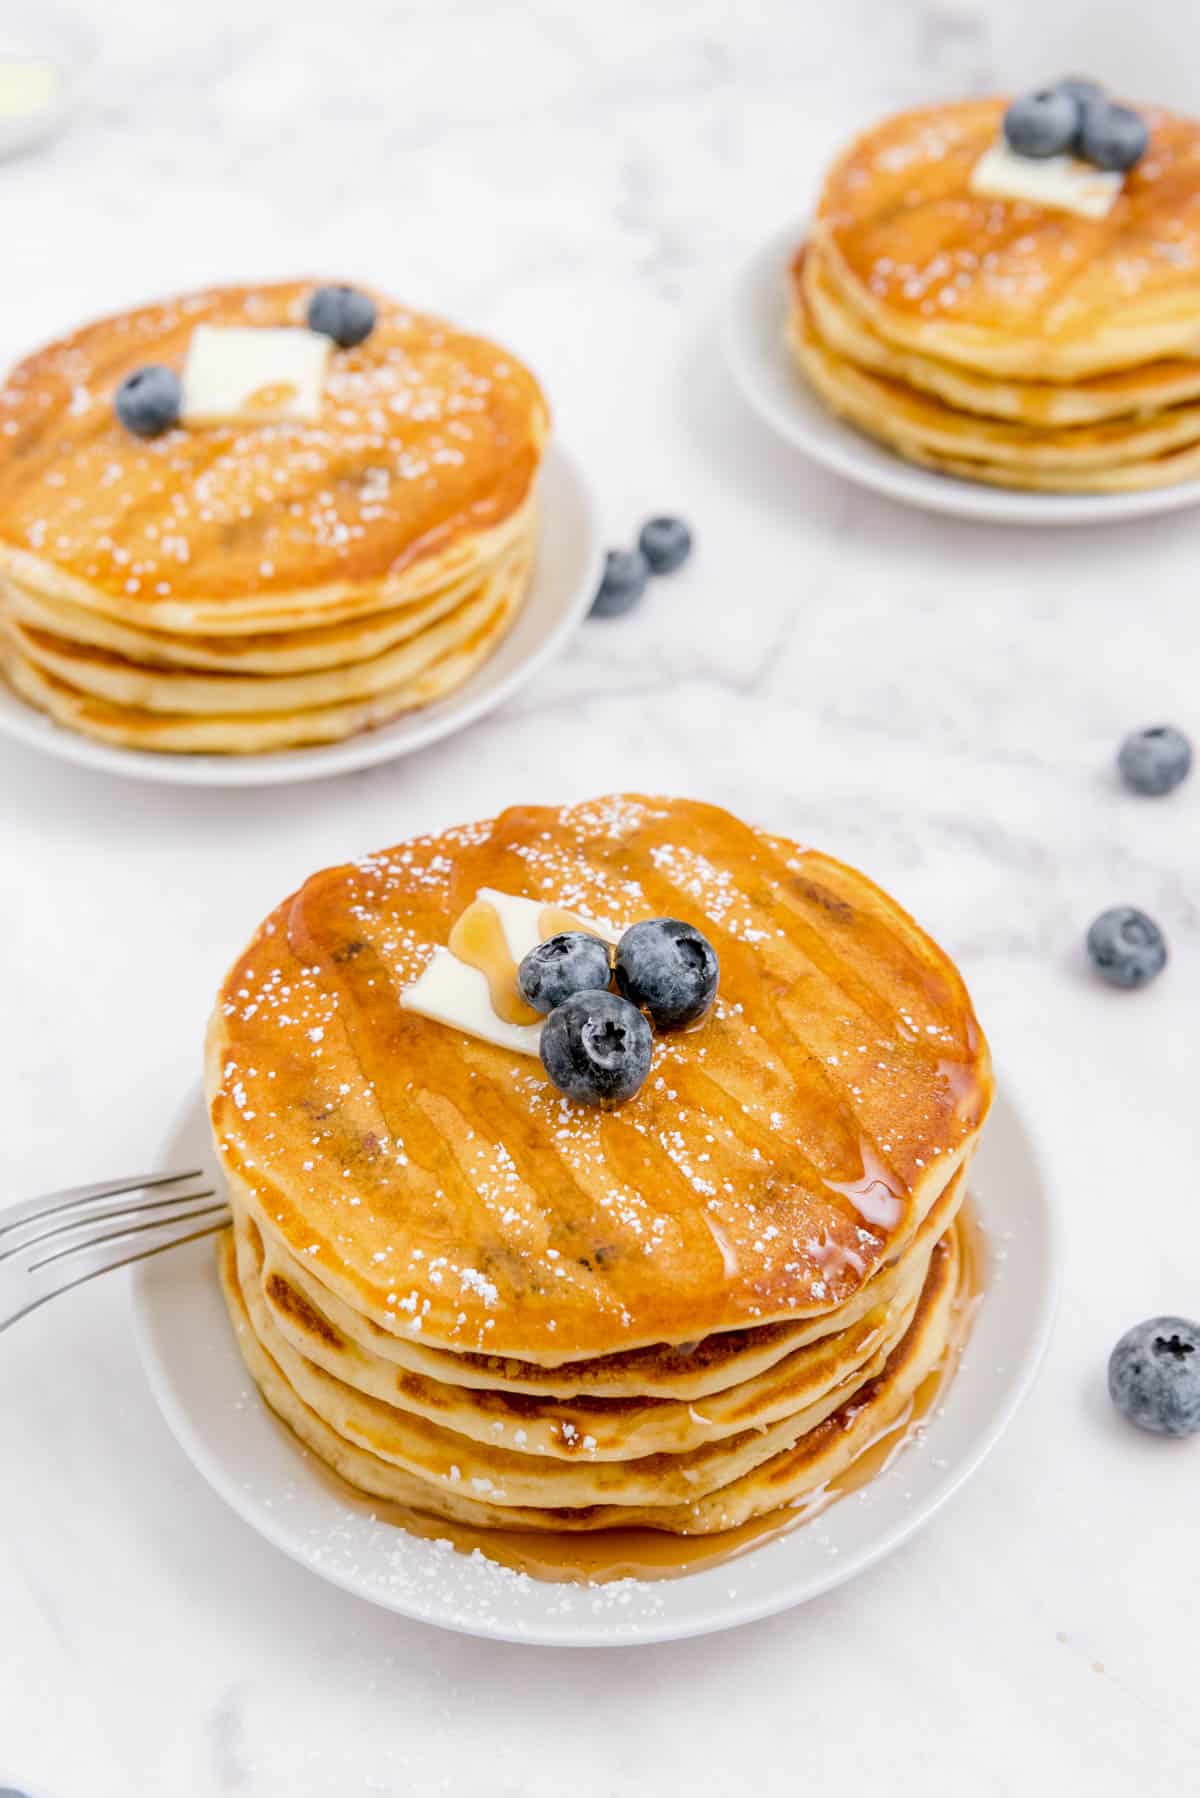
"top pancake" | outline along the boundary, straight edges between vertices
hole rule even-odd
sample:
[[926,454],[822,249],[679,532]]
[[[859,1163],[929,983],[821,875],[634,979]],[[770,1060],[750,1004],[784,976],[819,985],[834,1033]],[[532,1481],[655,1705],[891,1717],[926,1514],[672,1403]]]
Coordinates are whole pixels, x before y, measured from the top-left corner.
[[315,281],[199,292],[98,321],[19,364],[0,393],[0,570],[27,588],[152,630],[205,633],[307,627],[411,602],[487,565],[521,526],[547,428],[545,404],[532,374],[498,346],[375,295],[378,322],[364,342],[350,350],[332,347],[319,420],[174,428],[153,440],[138,439],[118,422],[112,400],[123,377],[146,362],[181,369],[196,325],[301,326]]
[[974,165],[1000,132],[1006,101],[992,99],[918,109],[888,119],[856,140],[834,164],[822,194],[814,236],[841,289],[885,340],[994,375],[1066,381],[1172,356],[1200,356],[1200,126],[1157,109],[1144,110],[1151,141],[1106,218],[1094,220],[1039,205],[975,195],[968,186]]
[[[959,974],[896,904],[856,872],[696,802],[613,798],[559,810],[524,808],[317,874],[270,915],[227,977],[209,1030],[208,1087],[217,1149],[244,1202],[319,1282],[382,1328],[432,1344],[549,1364],[834,1310],[910,1239],[972,1146],[991,1097],[988,1052]],[[569,906],[614,932],[643,917],[677,915],[703,928],[721,956],[721,988],[711,1016],[693,1030],[656,1039],[651,1075],[638,1097],[613,1112],[570,1103],[549,1084],[540,1065],[400,1008],[398,1000],[482,886]]]
[[1050,430],[1069,429],[1137,415],[1149,416],[1200,400],[1200,359],[1166,359],[1068,383],[997,378],[902,347],[879,336],[851,298],[844,297],[818,253],[804,245],[792,262],[793,309],[791,332],[803,334],[809,319],[824,347],[864,371],[873,372],[935,398],[954,410]]

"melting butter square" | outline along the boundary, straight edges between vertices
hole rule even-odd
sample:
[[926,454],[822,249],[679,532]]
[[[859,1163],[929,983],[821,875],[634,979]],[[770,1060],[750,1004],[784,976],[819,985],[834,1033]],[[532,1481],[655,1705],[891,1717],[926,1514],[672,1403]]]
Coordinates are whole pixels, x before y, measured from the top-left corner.
[[[542,1021],[527,1025],[510,1023],[496,1015],[486,974],[458,958],[449,947],[438,947],[418,978],[398,995],[401,1007],[505,1049],[535,1058],[539,1055]],[[485,887],[478,890],[475,898],[492,906],[497,913],[511,960],[517,967],[527,953],[543,940],[542,921],[545,911],[558,909],[551,900],[534,900]],[[580,916],[581,925],[589,922]]]
[[1104,171],[1066,154],[1039,159],[1015,154],[1002,138],[989,147],[973,168],[969,183],[972,192],[985,196],[1026,202],[1073,213],[1093,220],[1108,216],[1122,188],[1123,174],[1118,171]]
[[221,327],[201,324],[193,331],[183,372],[182,420],[185,424],[260,423],[288,420],[312,421],[320,417],[325,371],[331,345],[327,337],[303,328]]

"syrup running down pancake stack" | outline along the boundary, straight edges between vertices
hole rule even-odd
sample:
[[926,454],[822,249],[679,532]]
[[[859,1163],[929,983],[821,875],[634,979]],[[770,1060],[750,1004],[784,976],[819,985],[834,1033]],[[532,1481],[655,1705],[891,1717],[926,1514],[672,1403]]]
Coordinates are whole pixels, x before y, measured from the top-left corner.
[[291,283],[198,293],[95,323],[24,361],[0,392],[0,662],[16,692],[69,728],[112,743],[149,750],[248,753],[344,739],[455,689],[500,644],[525,596],[535,551],[535,481],[548,425],[545,407],[533,376],[499,347],[374,295],[375,321],[364,341],[330,350],[316,416],[176,424],[150,440],[124,427],[113,400],[124,378],[145,365],[184,369],[196,327],[299,336],[314,285]]
[[[560,809],[521,808],[317,874],[269,916],[226,978],[210,1027],[207,1063],[212,1126],[236,1221],[220,1252],[223,1283],[242,1354],[266,1401],[316,1456],[360,1492],[463,1525],[563,1533],[633,1525],[706,1536],[796,1503],[837,1476],[894,1422],[947,1349],[962,1268],[957,1213],[992,1089],[987,1048],[957,970],[901,909],[859,873],[696,802],[621,797]],[[560,923],[563,907],[610,939],[641,919],[672,916],[701,929],[720,957],[720,986],[710,1012],[693,1027],[656,1037],[650,1073],[633,1099],[608,1110],[563,1096],[537,1059],[401,1004],[481,894]]]
[[974,189],[971,177],[1000,138],[1006,102],[985,100],[926,108],[890,118],[855,141],[829,171],[808,244],[799,248],[792,270],[789,340],[804,374],[830,409],[914,462],[964,478],[1016,488],[1071,492],[1114,492],[1167,485],[1200,475],[1200,125],[1156,109],[1144,112],[1149,147],[1124,176],[1107,216],[1087,217],[1059,206]]

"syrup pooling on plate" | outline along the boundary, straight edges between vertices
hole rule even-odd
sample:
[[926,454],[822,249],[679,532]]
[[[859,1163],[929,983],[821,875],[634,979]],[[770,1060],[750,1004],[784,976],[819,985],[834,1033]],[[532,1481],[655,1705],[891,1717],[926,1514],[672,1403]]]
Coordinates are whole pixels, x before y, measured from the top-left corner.
[[[223,1157],[264,1219],[318,1279],[385,1329],[418,1333],[425,1342],[552,1363],[833,1309],[906,1241],[974,1138],[990,1092],[985,1049],[958,975],[902,913],[859,876],[700,805],[634,799],[552,813],[528,809],[315,877],[267,925],[232,974],[214,1030],[214,1120]],[[604,1116],[561,1101],[534,1066],[400,1010],[396,1000],[482,886],[575,908],[606,930],[650,916],[683,916],[708,934],[722,959],[722,986],[712,1014],[698,1029],[659,1041],[651,1080],[631,1104]],[[873,1206],[895,1201],[895,1225],[866,1220],[841,1187],[867,1181]],[[442,1257],[440,1285],[427,1271]]]

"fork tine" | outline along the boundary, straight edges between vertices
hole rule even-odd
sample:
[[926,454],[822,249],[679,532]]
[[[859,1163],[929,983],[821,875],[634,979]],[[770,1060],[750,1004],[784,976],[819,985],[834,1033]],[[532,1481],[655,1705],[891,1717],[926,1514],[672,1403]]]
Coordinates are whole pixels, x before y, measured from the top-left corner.
[[[98,1256],[70,1270],[64,1268],[60,1271],[67,1276],[59,1281],[45,1280],[39,1285],[30,1285],[28,1301],[12,1314],[0,1317],[0,1332],[48,1301],[103,1274],[141,1261],[220,1232],[228,1227],[230,1220],[228,1215],[199,1229],[184,1233],[176,1231],[151,1244],[141,1246],[131,1253],[110,1252],[107,1256]],[[155,1229],[165,1231],[170,1227],[159,1223]]]
[[[56,1223],[51,1221],[62,1212],[51,1212],[48,1216],[29,1220],[29,1228],[37,1233],[20,1235],[10,1241],[8,1247],[0,1246],[0,1263],[17,1255],[26,1255],[40,1244],[53,1238],[89,1230],[95,1225],[115,1219],[124,1219],[134,1222],[150,1214],[213,1197],[213,1188],[183,1193],[153,1200],[99,1210],[89,1209],[80,1213],[77,1208],[69,1208],[63,1221]],[[38,1225],[47,1221],[51,1226],[39,1231]]]
[[65,1189],[3,1209],[0,1213],[0,1236],[25,1223],[98,1200],[201,1177],[201,1170],[195,1169],[177,1174],[159,1173]]
[[[119,1228],[70,1244],[30,1262],[27,1271],[32,1274],[67,1258],[101,1248],[106,1244],[119,1242],[151,1232],[172,1231],[172,1241],[179,1225],[218,1213],[228,1215],[228,1205],[224,1199],[215,1199],[214,1203],[198,1205],[193,1209],[177,1212],[171,1218],[155,1218],[139,1223],[125,1223]],[[199,1198],[214,1198],[212,1192],[195,1196]]]

